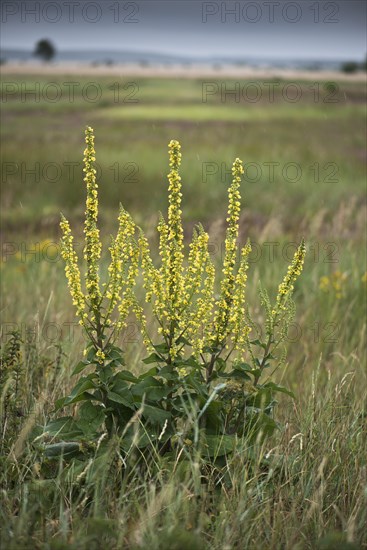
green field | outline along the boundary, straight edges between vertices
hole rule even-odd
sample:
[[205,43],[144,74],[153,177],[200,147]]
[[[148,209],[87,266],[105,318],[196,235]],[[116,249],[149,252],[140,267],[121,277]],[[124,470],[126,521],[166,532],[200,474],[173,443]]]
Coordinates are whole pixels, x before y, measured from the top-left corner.
[[[253,102],[245,95],[249,82],[209,80],[217,92],[202,98],[208,82],[197,80],[94,78],[100,97],[93,101],[85,95],[92,78],[78,79],[72,99],[65,83],[75,81],[75,76],[25,77],[5,75],[2,84],[2,200],[1,204],[2,254],[2,343],[9,341],[10,332],[18,328],[23,342],[18,386],[12,371],[1,378],[2,405],[12,399],[12,416],[1,421],[3,443],[0,448],[1,524],[4,549],[98,549],[104,544],[110,548],[195,549],[201,548],[351,549],[367,548],[366,525],[367,518],[366,299],[366,88],[362,84],[344,81],[337,84],[277,81],[260,82],[262,97]],[[48,477],[38,470],[38,454],[28,437],[35,425],[45,425],[53,409],[53,403],[73,385],[72,370],[83,354],[84,341],[74,314],[57,245],[60,236],[59,217],[61,210],[71,221],[77,243],[81,239],[85,196],[82,168],[85,125],[94,127],[99,175],[101,237],[106,246],[116,229],[119,201],[135,218],[155,244],[158,212],[167,210],[168,141],[178,139],[182,147],[183,213],[186,239],[199,220],[209,232],[215,261],[220,259],[231,163],[238,156],[246,168],[242,186],[241,243],[249,237],[254,244],[250,264],[247,296],[255,321],[262,323],[257,287],[259,279],[273,297],[294,252],[294,245],[304,236],[307,247],[305,267],[295,292],[297,315],[289,337],[288,366],[274,378],[294,391],[297,399],[281,398],[275,414],[281,428],[259,451],[259,458],[248,468],[246,453],[237,455],[218,478],[200,479],[199,465],[193,461],[186,472],[156,456],[144,474],[128,469],[120,492],[114,486],[123,469],[118,450],[111,445],[110,464],[91,464],[77,485],[63,474],[61,461]],[[130,369],[141,373],[144,349],[133,323],[121,337]],[[289,101],[284,90],[301,90],[299,101]],[[241,94],[220,93],[222,84],[232,91],[238,84]],[[260,459],[268,454],[274,459],[266,470]],[[272,102],[266,94],[272,84],[275,91]],[[62,93],[56,101],[54,91]]]

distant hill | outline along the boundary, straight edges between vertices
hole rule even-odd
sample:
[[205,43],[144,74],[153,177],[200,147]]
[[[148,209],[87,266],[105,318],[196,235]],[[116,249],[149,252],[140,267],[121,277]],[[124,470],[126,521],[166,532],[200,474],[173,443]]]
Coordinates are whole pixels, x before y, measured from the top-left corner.
[[[158,65],[187,64],[194,65],[199,64],[222,65],[239,65],[262,68],[302,69],[319,70],[339,70],[341,65],[346,60],[340,60],[286,59],[258,58],[249,56],[227,57],[204,57],[202,56],[196,57],[171,55],[160,53],[129,51],[71,50],[57,51],[54,60],[56,62],[68,62],[73,61],[77,62],[111,64],[127,63],[151,65]],[[1,58],[7,61],[30,62],[39,62],[30,51],[10,49],[2,49]]]

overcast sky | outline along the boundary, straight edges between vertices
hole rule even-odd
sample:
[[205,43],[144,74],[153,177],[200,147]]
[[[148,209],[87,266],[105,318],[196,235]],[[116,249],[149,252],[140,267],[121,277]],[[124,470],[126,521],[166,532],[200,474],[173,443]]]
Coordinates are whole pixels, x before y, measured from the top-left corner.
[[119,1],[107,0],[96,2],[74,1],[1,1],[2,48],[9,48],[33,50],[35,43],[41,38],[50,38],[58,50],[75,49],[148,51],[196,56],[245,56],[309,59],[363,59],[366,54],[366,2],[362,0],[325,1],[321,0],[299,0],[295,2],[275,0],[204,2],[197,0],[153,0]]

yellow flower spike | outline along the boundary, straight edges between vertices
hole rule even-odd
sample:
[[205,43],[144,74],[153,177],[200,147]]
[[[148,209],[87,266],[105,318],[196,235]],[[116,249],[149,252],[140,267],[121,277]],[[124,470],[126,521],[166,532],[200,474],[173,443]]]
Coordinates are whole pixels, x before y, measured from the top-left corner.
[[73,246],[73,238],[69,223],[62,214],[60,225],[62,231],[61,248],[61,255],[65,262],[65,272],[73,303],[76,306],[77,314],[81,319],[81,324],[83,324],[86,317],[85,308],[85,297],[81,288],[81,280],[80,271],[78,265],[78,258]]
[[[172,310],[176,310],[180,308],[184,289],[183,278],[183,250],[184,246],[183,241],[183,235],[181,203],[182,196],[181,191],[181,178],[178,171],[181,163],[181,155],[180,151],[181,147],[178,141],[172,140],[169,144],[169,164],[171,169],[168,175],[169,185],[169,195],[168,218],[167,228],[168,232],[167,240],[168,252],[168,292]],[[174,316],[171,320],[174,320]]]
[[198,356],[202,351],[205,344],[208,340],[208,334],[210,330],[210,324],[214,302],[215,269],[208,252],[206,263],[204,285],[201,291],[201,294],[197,301],[196,312],[190,328],[193,350]]
[[239,220],[241,201],[240,189],[241,177],[244,172],[242,161],[236,158],[233,164],[232,169],[233,179],[228,191],[229,202],[227,220],[228,224],[225,242],[225,254],[223,264],[223,278],[221,282],[221,297],[217,303],[218,313],[215,320],[215,338],[220,342],[226,337],[226,326],[228,322],[229,312],[231,305],[232,296],[235,279],[234,269],[236,264],[237,242],[239,226]]
[[201,226],[195,231],[189,254],[187,267],[184,271],[184,249],[181,204],[181,179],[178,173],[181,161],[180,144],[176,141],[171,141],[169,145],[169,157],[170,171],[168,175],[169,185],[169,204],[167,222],[161,215],[157,227],[159,235],[159,250],[161,261],[161,265],[158,269],[154,267],[146,237],[141,233],[139,240],[144,286],[146,293],[146,302],[152,302],[152,311],[159,323],[158,332],[170,346],[170,357],[173,361],[180,352],[182,344],[176,341],[179,335],[184,335],[189,338],[195,352],[201,350],[204,344],[200,329],[204,323],[208,323],[212,314],[215,273],[208,249],[209,236],[205,232]]
[[194,232],[193,239],[191,244],[185,281],[185,299],[183,307],[182,320],[180,327],[181,331],[185,330],[186,334],[189,339],[196,354],[201,352],[203,345],[203,329],[209,321],[213,305],[213,296],[215,277],[215,270],[210,258],[208,247],[209,236],[203,229],[201,225]]
[[[130,215],[120,206],[120,210],[118,219],[119,226],[116,238],[113,240],[110,248],[111,262],[108,269],[110,277],[109,283],[106,290],[106,296],[110,301],[106,317],[108,318],[118,302],[120,302],[119,307],[120,315],[126,317],[129,309],[130,299],[130,291],[134,285],[138,272],[139,254],[139,250],[134,240],[134,236],[136,231],[136,227]],[[120,304],[125,301],[124,305]],[[124,291],[121,290],[125,287]]]
[[154,295],[155,299],[153,306],[153,312],[158,319],[161,313],[166,308],[165,296],[163,286],[164,280],[160,273],[154,266],[151,257],[149,245],[146,237],[141,230],[138,243],[140,253],[141,263],[143,274],[143,286],[146,291],[146,301],[147,303],[151,302]]
[[236,350],[244,351],[247,346],[247,336],[251,328],[247,326],[245,310],[246,288],[248,264],[248,257],[251,251],[251,244],[248,242],[241,252],[240,265],[236,276],[234,292],[233,293],[234,297],[231,310],[232,338]]
[[93,128],[87,127],[85,133],[85,139],[87,146],[84,152],[84,166],[83,170],[85,174],[84,180],[87,188],[87,193],[85,219],[84,229],[85,239],[84,257],[87,262],[86,285],[89,297],[91,301],[92,307],[97,308],[101,297],[99,285],[99,278],[98,265],[101,254],[101,244],[99,236],[99,231],[97,227],[98,211],[98,186],[96,182],[96,170],[94,166],[95,159],[94,138]]
[[201,284],[202,274],[205,268],[205,263],[207,260],[207,246],[209,239],[208,234],[203,230],[202,226],[198,226],[198,230],[194,230],[192,241],[190,245],[190,250],[188,260],[188,266],[186,276],[185,292],[186,294],[186,301],[189,301],[194,293],[198,290]]
[[162,283],[161,288],[162,295],[161,296],[162,303],[166,304],[168,299],[168,294],[169,292],[168,285],[170,269],[170,259],[168,241],[169,229],[167,224],[162,215],[160,214],[159,222],[157,228],[159,235],[159,252],[161,259],[161,266],[159,271],[160,279]]
[[301,243],[295,253],[291,264],[288,268],[287,273],[278,288],[277,302],[278,310],[284,310],[288,298],[292,293],[294,287],[293,284],[301,273],[303,268],[304,261],[306,250],[304,239],[302,239]]

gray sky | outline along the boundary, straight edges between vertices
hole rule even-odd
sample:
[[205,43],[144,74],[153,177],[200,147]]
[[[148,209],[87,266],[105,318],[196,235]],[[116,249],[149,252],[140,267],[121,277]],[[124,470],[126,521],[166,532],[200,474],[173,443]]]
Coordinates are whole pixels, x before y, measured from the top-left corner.
[[106,0],[97,2],[75,1],[2,1],[1,12],[2,47],[31,50],[40,38],[50,38],[58,50],[75,49],[148,51],[196,56],[234,56],[239,57],[254,56],[259,57],[321,59],[363,59],[366,54],[366,2],[362,0],[325,1],[321,0],[300,0],[293,2],[282,0],[271,0],[203,2],[199,0],[150,0],[122,1]]

